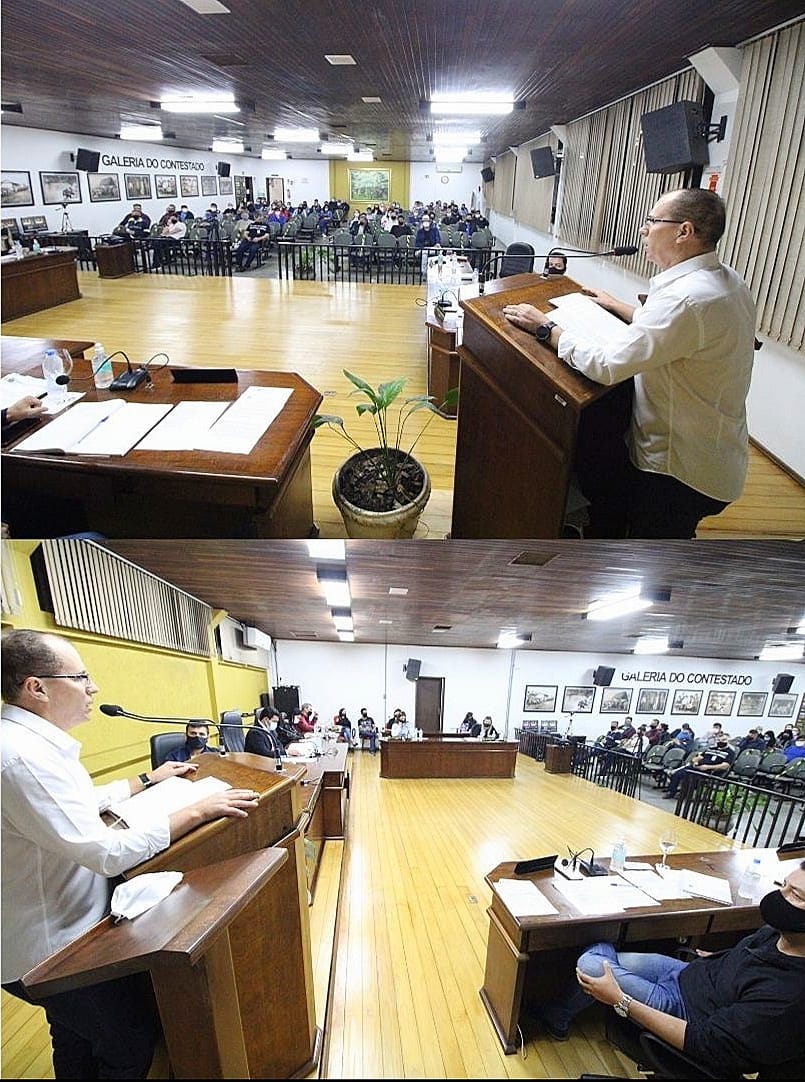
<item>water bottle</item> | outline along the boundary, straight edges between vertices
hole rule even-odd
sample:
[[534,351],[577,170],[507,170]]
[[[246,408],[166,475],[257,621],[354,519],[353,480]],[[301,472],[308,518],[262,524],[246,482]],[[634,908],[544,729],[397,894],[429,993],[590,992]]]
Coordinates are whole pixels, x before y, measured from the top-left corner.
[[17,260],[22,260],[24,257],[24,250],[22,245],[20,241],[16,240],[14,243],[14,253]]
[[762,873],[762,862],[760,857],[754,857],[752,861],[747,867],[740,881],[737,893],[739,898],[746,899],[756,903],[760,900]]
[[36,237],[35,237],[32,244],[32,252],[35,254],[39,254],[41,251],[41,247],[40,243]]
[[610,864],[610,870],[616,872],[624,871],[627,854],[625,841],[619,840],[613,848]]
[[106,354],[104,348],[100,342],[96,342],[94,348],[94,353],[92,361],[92,368],[95,387],[99,389],[105,389],[109,387],[113,380],[113,372],[111,363]]
[[57,383],[57,377],[65,375],[63,360],[56,349],[51,348],[46,351],[43,358],[42,367],[47,386],[47,404],[50,410],[56,409],[63,405],[66,399],[66,384]]

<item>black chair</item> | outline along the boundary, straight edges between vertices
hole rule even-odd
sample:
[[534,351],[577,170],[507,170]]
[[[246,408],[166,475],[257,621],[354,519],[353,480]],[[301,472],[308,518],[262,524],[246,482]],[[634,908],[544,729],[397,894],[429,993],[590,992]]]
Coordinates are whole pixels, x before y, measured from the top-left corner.
[[504,277],[533,271],[535,251],[532,245],[524,242],[513,242],[507,246],[505,253],[501,262],[498,277]]
[[620,1019],[612,1013],[606,1020],[605,1033],[609,1043],[638,1064],[641,1070],[651,1072],[654,1078],[673,1079],[740,1078],[740,1075],[712,1072],[663,1040],[626,1019]]
[[221,713],[219,736],[221,744],[225,747],[228,752],[245,751],[245,735],[242,722],[241,712],[237,710],[229,710]]
[[151,768],[155,769],[165,762],[169,753],[176,748],[184,744],[186,739],[185,731],[180,732],[170,732],[153,734],[150,739]]

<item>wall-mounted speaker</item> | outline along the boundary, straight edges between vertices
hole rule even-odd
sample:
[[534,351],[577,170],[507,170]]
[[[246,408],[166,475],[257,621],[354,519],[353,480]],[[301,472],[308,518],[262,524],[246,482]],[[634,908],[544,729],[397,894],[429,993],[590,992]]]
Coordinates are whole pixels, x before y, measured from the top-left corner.
[[772,694],[784,694],[789,692],[794,680],[793,675],[781,673],[776,675],[772,683]]
[[694,101],[676,101],[671,105],[667,105],[662,109],[655,109],[653,113],[644,113],[640,119],[640,125],[643,130],[643,152],[646,158],[646,173],[678,173],[698,165],[707,165],[710,159],[707,149],[707,127],[701,105]]
[[78,148],[75,157],[75,166],[76,170],[91,172],[98,172],[100,161],[100,152]]
[[231,164],[226,162],[219,161],[217,164],[217,175],[220,177],[229,177],[231,169]]
[[489,167],[485,167],[481,169],[481,176],[484,182],[493,182],[495,174],[493,170]]
[[420,674],[421,664],[421,660],[417,659],[409,658],[404,668],[406,679],[410,681],[416,681]]
[[535,179],[551,176],[555,175],[555,164],[553,151],[550,147],[532,148],[530,155],[533,174]]
[[300,703],[299,698],[299,686],[280,686],[272,688],[273,696],[273,705],[275,709],[283,713],[287,714],[289,718],[293,717],[294,712],[298,711]]
[[615,673],[614,667],[600,666],[593,672],[593,684],[597,686],[601,686],[605,687],[610,686]]

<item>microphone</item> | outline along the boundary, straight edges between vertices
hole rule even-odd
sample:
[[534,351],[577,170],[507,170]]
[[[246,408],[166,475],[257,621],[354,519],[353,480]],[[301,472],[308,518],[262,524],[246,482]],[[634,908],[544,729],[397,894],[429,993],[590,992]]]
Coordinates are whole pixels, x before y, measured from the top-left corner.
[[[630,256],[635,254],[640,250],[638,245],[619,245],[604,251],[598,251],[574,248],[565,246],[552,248],[547,254],[536,254],[532,256],[525,254],[513,253],[513,258],[530,259],[534,262],[548,259],[553,255],[563,255],[569,258],[586,258],[616,256]],[[498,263],[506,256],[507,252],[494,252],[487,260],[479,271],[479,287],[486,281],[486,273],[491,266]],[[543,272],[541,277],[549,277]]]
[[[582,872],[589,876],[600,876],[609,874],[607,869],[601,865],[595,862],[593,848],[587,847],[575,854],[575,859]],[[584,852],[590,852],[590,859],[586,861],[578,859]]]
[[194,718],[167,716],[149,716],[141,715],[131,712],[116,704],[100,704],[99,709],[104,715],[112,717],[125,717],[149,723],[177,722],[186,725],[202,725],[215,728],[219,732],[220,748],[220,754],[224,755],[227,753],[224,730],[230,726],[218,723],[206,718]]

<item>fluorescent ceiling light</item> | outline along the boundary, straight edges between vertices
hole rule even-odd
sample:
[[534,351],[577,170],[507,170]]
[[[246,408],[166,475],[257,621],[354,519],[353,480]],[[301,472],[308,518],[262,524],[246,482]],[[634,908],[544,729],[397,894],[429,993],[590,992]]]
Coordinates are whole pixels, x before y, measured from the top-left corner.
[[353,152],[353,148],[352,144],[333,142],[322,142],[320,149],[322,154],[329,155],[346,155]]
[[325,54],[325,58],[328,63],[334,66],[341,66],[356,65],[356,62],[353,56],[349,54]]
[[307,128],[289,128],[277,127],[274,131],[274,139],[281,142],[318,142],[320,138],[319,129]]
[[653,602],[640,596],[640,587],[638,586],[628,592],[612,597],[593,602],[587,610],[586,618],[590,620],[606,620],[642,610],[652,606]]
[[307,541],[308,552],[311,557],[325,560],[337,560],[341,561],[345,560],[345,541],[340,539],[328,540],[315,539]]
[[181,97],[165,97],[161,99],[161,108],[165,111],[181,113],[222,113],[239,112],[240,108],[231,95],[225,96],[195,97],[189,95]]
[[467,147],[454,147],[437,147],[435,153],[435,158],[436,162],[461,162],[468,153]]
[[328,604],[332,608],[340,607],[349,608],[351,604],[351,597],[345,569],[341,568],[319,568],[317,572],[317,577],[324,593]]
[[181,0],[181,2],[199,14],[212,14],[231,13],[229,8],[217,0]]
[[338,636],[339,640],[343,642],[355,642],[355,637],[354,632],[350,631],[339,631]]
[[145,141],[159,141],[163,139],[163,131],[161,125],[121,124],[119,136],[123,139]]
[[388,591],[389,595],[396,596],[405,596],[408,592],[408,588],[396,587],[390,587]]
[[347,156],[347,161],[354,162],[368,161],[370,162],[374,160],[373,152],[369,151],[352,151]]
[[390,625],[394,622],[393,621],[389,619],[379,619],[377,624],[386,625]]
[[213,140],[212,145],[212,151],[219,153],[244,153],[244,145],[242,141],[232,140]]
[[510,113],[514,106],[513,100],[502,96],[479,94],[475,95],[459,96],[435,95],[430,102],[430,110],[432,114],[475,115],[504,115]]
[[472,146],[481,142],[481,135],[480,131],[458,132],[433,132],[433,142],[434,146],[447,146],[460,145]]
[[647,636],[637,640],[634,649],[634,654],[657,654],[667,652],[669,648],[668,636]]
[[287,156],[285,150],[273,148],[263,147],[261,154],[262,160],[286,160]]
[[803,645],[799,643],[791,643],[789,644],[771,644],[764,647],[759,654],[759,660],[799,660],[803,658]]
[[496,644],[497,648],[508,649],[515,648],[523,645],[529,640],[524,636],[520,635],[515,631],[506,629],[502,629]]
[[361,100],[365,103],[370,103],[372,104],[377,103],[381,103],[382,99],[378,96],[363,96]]
[[354,631],[353,618],[350,616],[338,616],[334,618],[334,624],[337,631]]

